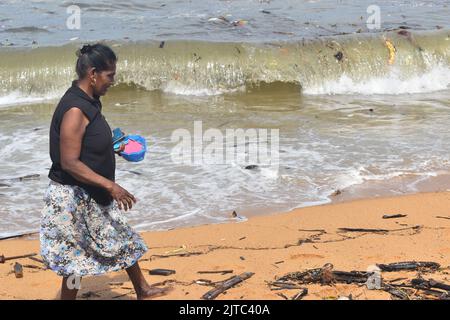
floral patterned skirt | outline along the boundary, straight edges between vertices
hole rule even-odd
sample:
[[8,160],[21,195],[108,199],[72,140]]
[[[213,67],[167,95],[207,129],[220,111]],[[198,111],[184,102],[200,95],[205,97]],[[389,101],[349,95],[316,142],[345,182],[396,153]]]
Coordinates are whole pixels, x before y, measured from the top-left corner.
[[48,268],[63,276],[77,275],[75,276],[96,275],[127,268],[135,264],[138,260],[148,249],[142,238],[129,226],[124,215],[118,208],[116,201],[108,206],[103,206],[96,203],[83,188],[77,186],[63,185],[51,181],[46,192],[44,199],[45,204],[42,214],[40,234],[41,255]]

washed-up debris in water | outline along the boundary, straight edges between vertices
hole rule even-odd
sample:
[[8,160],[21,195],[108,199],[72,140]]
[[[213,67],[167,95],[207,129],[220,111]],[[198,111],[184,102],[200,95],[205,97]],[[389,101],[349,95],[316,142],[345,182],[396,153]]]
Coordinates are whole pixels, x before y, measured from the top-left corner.
[[220,285],[204,294],[201,298],[207,300],[212,300],[214,299],[221,294],[222,294],[227,290],[244,281],[248,279],[254,275],[254,273],[250,272],[245,272],[241,274],[240,275],[234,276],[226,280]]
[[31,175],[27,175],[15,178],[9,178],[0,179],[0,181],[15,182],[23,181],[28,180],[34,180],[39,179],[40,175],[38,174],[33,174]]
[[341,194],[342,192],[342,191],[338,189],[334,191],[331,195],[332,196],[336,196]]
[[[245,217],[243,216],[237,215],[239,214],[235,211],[234,211],[230,214],[230,218],[239,220],[243,221],[241,220],[245,220]],[[241,240],[240,238],[239,240]]]
[[338,51],[334,56],[339,62],[343,59],[343,53],[340,51]]
[[389,57],[388,61],[389,65],[392,65],[394,62],[395,61],[396,49],[393,43],[388,39],[386,41],[385,39],[385,44],[387,47],[389,51]]

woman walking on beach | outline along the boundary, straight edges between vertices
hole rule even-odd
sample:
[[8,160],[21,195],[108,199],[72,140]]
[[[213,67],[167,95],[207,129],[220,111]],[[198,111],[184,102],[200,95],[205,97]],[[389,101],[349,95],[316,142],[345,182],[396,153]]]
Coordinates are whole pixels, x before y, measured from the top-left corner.
[[77,54],[76,70],[78,77],[63,96],[54,112],[50,129],[50,154],[52,165],[49,173],[50,183],[45,194],[40,233],[41,254],[48,267],[63,277],[61,292],[61,299],[75,299],[78,289],[76,285],[83,276],[100,274],[126,269],[135,289],[138,300],[166,294],[169,288],[158,288],[150,286],[146,281],[138,264],[138,260],[148,249],[143,240],[128,224],[121,210],[131,209],[136,200],[134,196],[115,182],[115,156],[113,148],[111,130],[102,112],[102,107],[99,97],[105,94],[114,81],[117,57],[109,47],[101,44],[83,46]]

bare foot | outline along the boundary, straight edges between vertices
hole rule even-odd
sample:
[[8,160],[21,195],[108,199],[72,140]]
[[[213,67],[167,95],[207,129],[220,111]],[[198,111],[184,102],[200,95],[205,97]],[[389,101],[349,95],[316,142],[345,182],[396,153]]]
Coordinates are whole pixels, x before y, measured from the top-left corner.
[[151,286],[146,289],[144,289],[141,293],[137,294],[137,299],[140,300],[152,299],[153,298],[163,296],[173,291],[173,287],[168,287],[160,288]]

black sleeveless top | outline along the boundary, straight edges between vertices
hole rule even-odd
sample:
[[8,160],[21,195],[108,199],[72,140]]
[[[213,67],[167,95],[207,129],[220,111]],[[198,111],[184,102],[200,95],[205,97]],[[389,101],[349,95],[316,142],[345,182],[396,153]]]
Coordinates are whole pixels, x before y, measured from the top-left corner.
[[61,99],[54,112],[50,128],[50,156],[52,161],[52,165],[48,177],[54,181],[66,185],[74,185],[79,186],[86,190],[91,197],[98,203],[102,205],[109,205],[113,199],[105,189],[85,184],[78,181],[67,172],[62,169],[60,162],[60,126],[65,112],[74,107],[79,108],[86,116],[90,121],[86,128],[82,141],[80,160],[91,169],[98,174],[110,180],[115,181],[115,156],[112,141],[112,132],[105,118],[101,112],[102,106],[98,96],[93,99],[77,86],[77,82],[73,81],[71,89],[70,87]]

